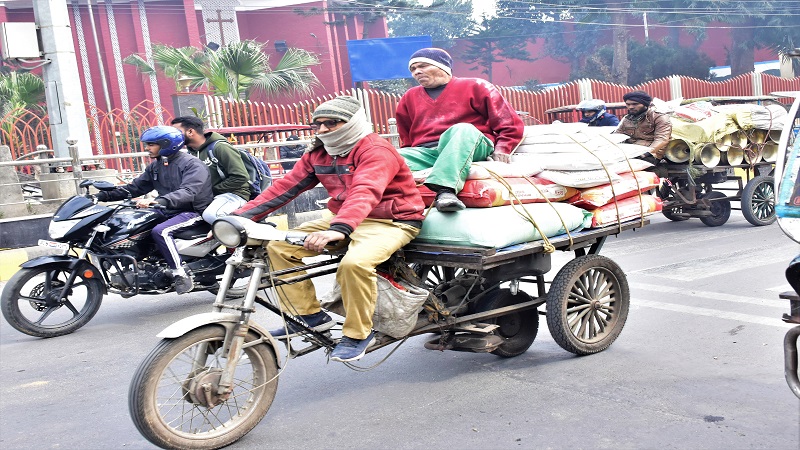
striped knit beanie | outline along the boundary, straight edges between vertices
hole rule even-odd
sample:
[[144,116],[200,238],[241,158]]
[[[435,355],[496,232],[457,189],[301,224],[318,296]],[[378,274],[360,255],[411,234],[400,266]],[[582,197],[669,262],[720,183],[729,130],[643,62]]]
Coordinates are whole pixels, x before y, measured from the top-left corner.
[[424,62],[435,66],[446,72],[447,74],[452,76],[452,58],[445,50],[438,48],[425,48],[415,52],[411,57],[409,63],[409,69],[412,64],[419,62]]
[[350,96],[340,96],[321,104],[316,108],[312,116],[312,121],[315,121],[317,118],[322,117],[342,120],[348,123],[361,107],[360,101],[355,98]]

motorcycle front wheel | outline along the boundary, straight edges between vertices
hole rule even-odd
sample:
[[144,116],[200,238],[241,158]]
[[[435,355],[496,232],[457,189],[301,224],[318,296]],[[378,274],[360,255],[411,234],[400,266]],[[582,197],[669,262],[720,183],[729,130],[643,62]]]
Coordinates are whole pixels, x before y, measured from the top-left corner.
[[[245,347],[236,367],[232,393],[222,396],[217,393],[222,371],[228,361],[225,346],[225,329],[219,326],[209,325],[192,331],[178,338],[162,340],[140,365],[134,375],[129,392],[129,410],[137,429],[148,440],[159,447],[171,449],[214,449],[226,446],[238,440],[256,426],[268,411],[276,394],[278,367],[275,353],[269,345],[263,343]],[[257,340],[258,336],[250,332],[245,342]]]
[[23,333],[33,336],[47,338],[59,336],[71,333],[88,323],[100,308],[103,295],[102,282],[96,278],[89,278],[88,270],[79,272],[64,296],[61,295],[71,271],[66,267],[43,266],[39,267],[21,269],[10,278],[0,297],[0,308],[5,319],[14,328]]

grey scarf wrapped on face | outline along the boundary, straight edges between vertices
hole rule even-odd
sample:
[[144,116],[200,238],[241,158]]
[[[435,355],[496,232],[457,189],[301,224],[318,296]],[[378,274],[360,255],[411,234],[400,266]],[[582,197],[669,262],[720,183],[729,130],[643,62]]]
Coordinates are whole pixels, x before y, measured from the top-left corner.
[[336,130],[322,134],[315,135],[324,145],[326,152],[332,156],[346,156],[361,139],[373,132],[372,125],[368,122],[363,108],[360,108],[356,114],[346,123]]

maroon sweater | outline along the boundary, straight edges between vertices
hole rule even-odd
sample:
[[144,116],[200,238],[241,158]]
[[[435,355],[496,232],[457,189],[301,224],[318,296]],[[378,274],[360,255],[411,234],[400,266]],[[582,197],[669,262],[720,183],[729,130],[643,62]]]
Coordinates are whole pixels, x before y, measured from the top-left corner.
[[320,146],[302,156],[293,169],[258,196],[233,213],[257,221],[284,205],[301,193],[310,189],[320,183],[325,187],[331,197],[326,206],[337,216],[331,220],[331,228],[349,235],[365,218],[388,219],[407,222],[421,222],[415,225],[419,227],[423,218],[424,204],[408,167],[394,147],[385,139],[373,133],[360,140],[351,152],[343,157],[332,157]]
[[435,101],[430,97],[422,86],[411,88],[401,99],[397,108],[396,115],[398,131],[404,147],[412,147],[438,141],[441,135],[450,127],[459,123],[472,124],[494,143],[496,152],[510,154],[518,145],[524,135],[524,125],[518,114],[508,103],[496,87],[487,81],[481,79],[453,77]]

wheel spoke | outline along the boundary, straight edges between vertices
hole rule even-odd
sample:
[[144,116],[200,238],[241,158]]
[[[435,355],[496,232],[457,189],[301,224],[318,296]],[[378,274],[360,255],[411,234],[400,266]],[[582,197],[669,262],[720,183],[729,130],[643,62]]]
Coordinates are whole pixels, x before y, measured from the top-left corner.
[[591,305],[587,303],[586,303],[575,306],[566,309],[567,314],[573,313],[582,310],[586,309],[591,307]]
[[41,325],[44,320],[54,311],[60,308],[61,307],[57,306],[55,307],[49,307],[47,308],[36,322],[34,322],[34,325]]
[[587,309],[573,316],[569,321],[570,328],[573,330],[574,334],[578,335],[577,329],[580,325],[581,330],[583,327],[583,318],[590,310]]
[[583,303],[590,304],[593,299],[585,295],[584,296],[585,291],[576,292],[574,288],[569,296],[568,301],[570,303]]
[[73,314],[73,318],[79,315],[80,314],[78,310],[76,309],[72,303],[72,302],[67,299],[63,302],[62,306],[66,306]]

